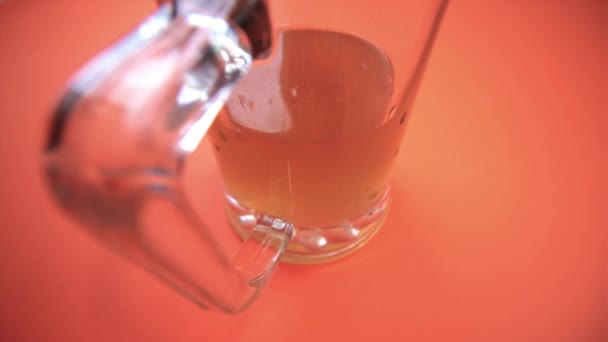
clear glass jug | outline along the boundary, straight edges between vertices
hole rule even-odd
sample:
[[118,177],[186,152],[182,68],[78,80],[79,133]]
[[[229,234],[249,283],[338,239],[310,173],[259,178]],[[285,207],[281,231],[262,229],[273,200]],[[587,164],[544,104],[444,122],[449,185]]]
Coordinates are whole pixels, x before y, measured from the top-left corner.
[[[284,253],[291,261],[309,263],[329,261],[354,251],[374,234],[387,213],[390,169],[403,135],[406,116],[410,109],[447,1],[433,0],[374,2],[370,0],[283,1],[237,0],[184,0],[161,4],[158,10],[130,33],[87,64],[72,78],[54,113],[44,154],[44,172],[50,188],[60,205],[101,242],[158,276],[201,307],[236,313],[252,302],[267,282]],[[231,221],[245,241],[232,257],[224,250],[187,200],[182,179],[185,163],[209,129],[227,187],[227,205]],[[322,156],[340,161],[345,149],[370,147],[369,154],[349,159],[354,165],[372,157],[373,161],[364,173],[373,174],[379,185],[360,189],[364,201],[351,201],[355,190],[368,179],[356,172],[350,179],[343,176],[310,178],[311,172],[304,170],[299,178],[292,179],[291,161],[286,159],[288,184],[282,197],[274,172],[268,192],[242,190],[266,177],[248,178],[244,184],[237,175],[267,171],[264,165],[283,163],[283,158],[257,164],[243,156],[298,155]],[[260,153],[247,148],[251,144],[227,145],[229,139],[255,139],[260,136],[274,144],[276,150]],[[326,191],[329,205],[309,206],[310,199]],[[323,105],[329,113],[312,117]],[[371,132],[369,141],[361,139],[363,132]],[[345,178],[344,185],[327,190]],[[348,202],[353,205],[331,206],[339,202]],[[294,196],[308,191],[309,197]],[[249,138],[240,134],[248,130]]]

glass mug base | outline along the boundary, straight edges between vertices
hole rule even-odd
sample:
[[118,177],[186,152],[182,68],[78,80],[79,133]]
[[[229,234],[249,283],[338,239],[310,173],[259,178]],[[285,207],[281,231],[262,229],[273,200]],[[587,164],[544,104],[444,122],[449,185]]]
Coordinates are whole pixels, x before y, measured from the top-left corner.
[[[316,264],[330,262],[351,254],[366,244],[377,232],[382,225],[387,215],[390,203],[389,196],[391,189],[387,189],[376,204],[359,217],[349,220],[338,226],[320,227],[314,228],[293,226],[293,235],[286,249],[281,258],[282,262],[297,264]],[[288,223],[281,219],[268,216],[253,209],[249,209],[241,204],[232,195],[225,193],[226,209],[229,220],[233,228],[240,238],[245,239],[251,232],[256,225],[284,225]]]

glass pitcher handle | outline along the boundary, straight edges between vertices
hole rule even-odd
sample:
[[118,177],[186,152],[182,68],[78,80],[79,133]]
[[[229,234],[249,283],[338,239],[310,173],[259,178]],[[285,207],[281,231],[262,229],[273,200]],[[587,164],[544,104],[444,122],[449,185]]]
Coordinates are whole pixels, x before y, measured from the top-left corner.
[[100,241],[155,274],[202,307],[215,308],[232,313],[240,311],[255,298],[277,266],[279,258],[290,238],[292,227],[288,225],[265,225],[263,221],[255,222],[255,229],[232,259],[221,249],[187,200],[181,180],[186,159],[197,146],[230,93],[237,80],[249,69],[251,62],[247,40],[240,30],[223,19],[190,9],[184,14],[175,14],[170,6],[163,6],[122,40],[98,56],[76,74],[56,109],[45,149],[44,172],[55,199],[91,233]]

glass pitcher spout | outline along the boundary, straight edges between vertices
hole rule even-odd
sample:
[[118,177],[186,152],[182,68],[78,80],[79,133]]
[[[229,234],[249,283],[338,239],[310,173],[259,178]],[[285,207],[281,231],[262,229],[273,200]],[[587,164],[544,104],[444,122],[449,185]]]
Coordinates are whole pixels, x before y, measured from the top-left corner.
[[292,234],[291,225],[266,225],[263,220],[253,221],[253,232],[233,258],[223,252],[185,197],[182,174],[189,155],[198,145],[237,82],[251,66],[252,58],[265,55],[270,47],[270,28],[264,2],[255,1],[200,1],[176,2],[164,5],[123,39],[99,55],[76,74],[56,108],[44,152],[44,173],[52,193],[61,206],[98,240],[152,272],[204,308],[215,308],[232,313],[242,310],[255,298],[274,270]]

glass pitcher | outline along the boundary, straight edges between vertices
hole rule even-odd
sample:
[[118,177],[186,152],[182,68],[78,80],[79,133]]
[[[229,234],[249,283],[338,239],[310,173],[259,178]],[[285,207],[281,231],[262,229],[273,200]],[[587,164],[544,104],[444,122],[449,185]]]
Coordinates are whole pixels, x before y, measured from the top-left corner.
[[[56,201],[98,240],[159,277],[201,307],[235,313],[250,305],[267,282],[281,259],[303,263],[319,263],[342,257],[362,246],[379,228],[388,210],[390,174],[421,77],[448,1],[440,0],[396,0],[376,4],[373,0],[344,1],[180,0],[161,4],[157,11],[122,39],[89,62],[71,80],[54,113],[44,153],[44,173]],[[208,131],[226,187],[226,202],[231,223],[244,241],[232,257],[206,226],[186,197],[182,174],[188,159]],[[331,171],[339,167],[359,172]]]

